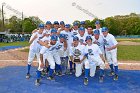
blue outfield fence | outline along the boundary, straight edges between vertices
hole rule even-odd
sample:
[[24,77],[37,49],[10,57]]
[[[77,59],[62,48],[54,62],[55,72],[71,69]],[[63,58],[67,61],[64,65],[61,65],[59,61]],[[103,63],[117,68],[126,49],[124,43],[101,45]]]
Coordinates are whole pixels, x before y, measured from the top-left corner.
[[109,71],[107,70],[105,70],[105,76],[104,81],[103,83],[99,83],[98,78],[99,77],[98,72],[95,77],[91,78],[90,76],[89,81],[89,85],[85,86],[83,83],[84,76],[77,78],[73,75],[68,75],[60,77],[56,76],[55,77],[56,80],[54,81],[50,81],[45,78],[42,78],[41,84],[40,86],[36,86],[35,87],[34,82],[36,78],[36,67],[32,67],[31,69],[31,73],[32,77],[29,80],[25,79],[26,72],[27,68],[23,66],[19,67],[16,66],[12,67],[0,68],[0,93],[140,93],[140,71],[136,71],[120,70],[119,73],[119,80],[117,81],[113,81],[113,78],[108,76]]
[[136,39],[140,38],[140,35],[124,35],[122,36],[115,36],[115,38],[138,38]]

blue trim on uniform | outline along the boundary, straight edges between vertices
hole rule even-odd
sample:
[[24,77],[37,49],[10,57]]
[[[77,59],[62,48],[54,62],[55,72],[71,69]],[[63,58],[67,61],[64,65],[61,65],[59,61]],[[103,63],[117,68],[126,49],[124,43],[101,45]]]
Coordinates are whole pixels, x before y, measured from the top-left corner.
[[72,61],[69,61],[70,67],[70,71],[74,70],[72,68],[72,63],[73,65]]
[[85,78],[89,78],[88,77],[90,70],[91,69],[85,69]]
[[116,76],[117,74],[118,76],[118,66],[114,66]]
[[111,69],[111,71],[114,71],[113,66],[113,64],[112,64],[110,65],[109,65]]
[[30,71],[31,65],[27,64],[29,65],[27,66],[28,72],[26,73],[30,74]]
[[61,65],[56,64],[57,66],[57,71],[62,71]]
[[37,79],[40,79],[41,77],[41,71],[37,70]]
[[49,72],[49,76],[53,76],[54,69],[51,69],[50,67]]
[[100,76],[103,76],[104,74],[104,70],[102,69],[100,69]]

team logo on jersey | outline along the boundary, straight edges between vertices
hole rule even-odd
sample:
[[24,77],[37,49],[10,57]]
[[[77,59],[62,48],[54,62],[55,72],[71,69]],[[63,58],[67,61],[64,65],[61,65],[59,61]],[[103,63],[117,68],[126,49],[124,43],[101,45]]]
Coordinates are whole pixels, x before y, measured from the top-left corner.
[[39,37],[39,40],[43,38],[44,37]]
[[108,44],[106,39],[103,39],[104,43],[104,45],[110,45]]
[[83,43],[85,41],[82,39],[80,39],[80,43]]
[[66,40],[68,40],[68,34],[65,34]]
[[73,32],[73,35],[77,35],[78,33],[77,32]]
[[88,49],[88,54],[90,55],[94,55],[93,52],[93,50],[92,49]]
[[97,42],[97,45],[100,46],[101,45],[100,42]]
[[62,45],[58,45],[56,48],[56,50],[60,50],[58,49],[62,48]]

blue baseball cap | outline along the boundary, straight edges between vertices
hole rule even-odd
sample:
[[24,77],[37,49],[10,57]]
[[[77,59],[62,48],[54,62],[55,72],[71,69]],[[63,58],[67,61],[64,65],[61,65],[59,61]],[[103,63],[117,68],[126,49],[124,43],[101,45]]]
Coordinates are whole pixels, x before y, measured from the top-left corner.
[[59,25],[59,22],[58,21],[54,21],[54,25],[55,24]]
[[85,23],[85,21],[82,21],[81,20],[80,25],[84,25]]
[[70,24],[66,24],[65,27],[66,28],[70,28]]
[[65,24],[64,21],[60,21],[60,25],[64,25]]
[[47,20],[46,25],[51,25],[51,23],[52,22],[48,21]]
[[52,35],[51,38],[51,40],[56,41],[58,40],[58,36],[56,35]]
[[100,24],[100,21],[98,20],[94,23],[96,24]]
[[95,31],[94,29],[94,34],[97,35],[101,34],[100,33],[100,31],[96,29]]
[[74,26],[78,26],[78,22],[74,22],[73,25]]
[[85,41],[86,41],[90,39],[92,40],[92,37],[91,36],[87,36]]
[[64,38],[65,40],[65,37],[66,39],[65,34],[61,34],[60,33],[59,38]]
[[51,33],[54,33],[58,31],[54,28],[52,28],[51,31]]
[[44,24],[39,24],[38,28],[39,27],[40,28],[44,28]]
[[76,36],[74,36],[73,39],[73,41],[79,41],[79,38]]
[[107,27],[103,27],[102,30],[102,32],[107,32],[108,30],[108,28]]
[[84,27],[80,27],[79,30],[81,31],[85,31],[85,28]]

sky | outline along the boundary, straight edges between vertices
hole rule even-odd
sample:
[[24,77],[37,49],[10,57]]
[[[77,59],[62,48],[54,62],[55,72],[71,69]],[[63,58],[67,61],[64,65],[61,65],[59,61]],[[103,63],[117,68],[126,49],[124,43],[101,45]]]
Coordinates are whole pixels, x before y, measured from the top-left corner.
[[54,21],[65,21],[65,23],[71,23],[75,20],[81,20],[79,21],[88,20],[92,20],[96,17],[103,19],[107,17],[118,15],[125,15],[129,14],[133,12],[134,13],[140,14],[140,0],[0,0],[1,7],[3,3],[5,3],[4,10],[6,15],[4,16],[7,18],[13,16],[11,15],[16,15],[19,17],[21,17],[21,15],[15,13],[15,11],[8,9],[7,6],[10,6],[12,10],[13,9],[18,11],[21,12],[23,11],[23,14],[28,17],[29,16],[37,16],[44,22],[49,21],[53,22]]

